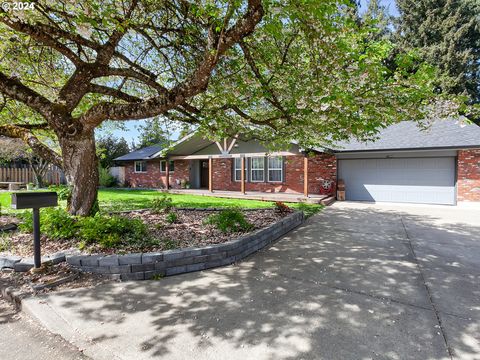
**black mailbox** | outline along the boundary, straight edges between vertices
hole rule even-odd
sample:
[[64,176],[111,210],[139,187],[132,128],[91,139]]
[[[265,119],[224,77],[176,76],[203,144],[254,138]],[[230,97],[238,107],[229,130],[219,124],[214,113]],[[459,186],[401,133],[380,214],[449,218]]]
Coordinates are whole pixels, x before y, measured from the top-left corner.
[[58,197],[56,192],[25,192],[23,193],[13,193],[11,199],[11,205],[13,209],[27,209],[47,207],[54,207],[58,205]]
[[38,269],[41,265],[40,233],[40,213],[39,209],[45,207],[54,207],[58,205],[58,197],[56,192],[24,192],[22,193],[13,193],[11,196],[11,207],[14,209],[33,209],[33,226],[34,248],[34,267]]

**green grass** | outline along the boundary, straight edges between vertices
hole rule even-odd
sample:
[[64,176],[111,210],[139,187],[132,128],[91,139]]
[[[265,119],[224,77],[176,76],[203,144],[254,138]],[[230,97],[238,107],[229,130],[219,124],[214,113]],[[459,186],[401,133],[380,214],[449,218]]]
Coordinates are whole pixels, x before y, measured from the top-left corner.
[[[152,199],[160,193],[154,190],[141,190],[99,189],[99,204],[102,212],[142,209],[148,208]],[[259,201],[255,200],[236,199],[218,198],[206,196],[185,194],[169,194],[175,207],[196,208],[214,208],[230,207],[234,206],[242,208],[270,208],[274,206],[274,202]],[[320,211],[323,207],[322,205],[314,204],[288,203],[290,207],[303,210],[308,217]],[[11,212],[10,203],[10,193],[3,191],[0,195],[0,204],[3,212]],[[66,202],[60,202],[64,207]]]

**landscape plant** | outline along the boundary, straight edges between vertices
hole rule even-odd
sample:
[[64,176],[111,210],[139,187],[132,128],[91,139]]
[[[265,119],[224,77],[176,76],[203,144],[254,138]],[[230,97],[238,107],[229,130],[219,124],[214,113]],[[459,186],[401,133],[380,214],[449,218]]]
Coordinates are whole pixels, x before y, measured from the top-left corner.
[[232,208],[222,210],[217,214],[213,214],[207,217],[204,222],[206,224],[215,226],[219,230],[225,233],[246,232],[253,228],[252,224],[248,222],[244,215],[239,209]]
[[166,194],[162,194],[153,198],[151,201],[151,206],[150,206],[153,212],[158,213],[168,213],[172,208],[173,207],[172,198],[166,195]]

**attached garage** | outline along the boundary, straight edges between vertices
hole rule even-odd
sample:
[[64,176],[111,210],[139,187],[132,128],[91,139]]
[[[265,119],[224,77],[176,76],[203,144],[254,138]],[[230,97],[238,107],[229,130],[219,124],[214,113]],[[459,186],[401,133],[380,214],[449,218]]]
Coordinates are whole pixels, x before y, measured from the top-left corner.
[[387,155],[382,158],[355,158],[338,160],[338,178],[344,180],[346,188],[346,200],[359,201],[392,202],[454,205],[456,203],[455,176],[456,158],[452,156],[434,157],[401,157],[391,158],[391,155]]
[[345,181],[345,199],[354,201],[392,202],[454,205],[466,201],[480,201],[480,126],[458,119],[432,121],[425,129],[420,129],[415,122],[405,121],[383,128],[374,140],[365,142],[354,139],[338,143],[333,150],[337,159],[337,178]]

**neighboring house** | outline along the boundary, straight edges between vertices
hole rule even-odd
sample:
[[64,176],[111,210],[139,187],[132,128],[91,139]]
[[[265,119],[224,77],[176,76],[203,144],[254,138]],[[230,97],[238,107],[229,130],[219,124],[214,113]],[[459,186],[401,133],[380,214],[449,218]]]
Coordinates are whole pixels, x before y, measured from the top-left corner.
[[[160,147],[149,147],[115,159],[125,166],[125,176],[127,184],[132,187],[159,188],[179,188],[187,183],[193,189],[223,190],[244,192],[248,191],[302,193],[306,196],[313,194],[335,194],[337,179],[344,179],[347,200],[400,202],[438,204],[455,204],[459,201],[480,201],[480,127],[446,120],[436,122],[427,130],[421,131],[414,122],[402,122],[381,130],[378,141],[365,143],[354,141],[339,144],[333,149],[308,149],[309,157],[294,143],[285,151],[270,153],[257,141],[245,141],[241,139],[226,139],[221,143],[213,142],[193,133],[163,151]],[[242,178],[242,166],[245,172]]]

